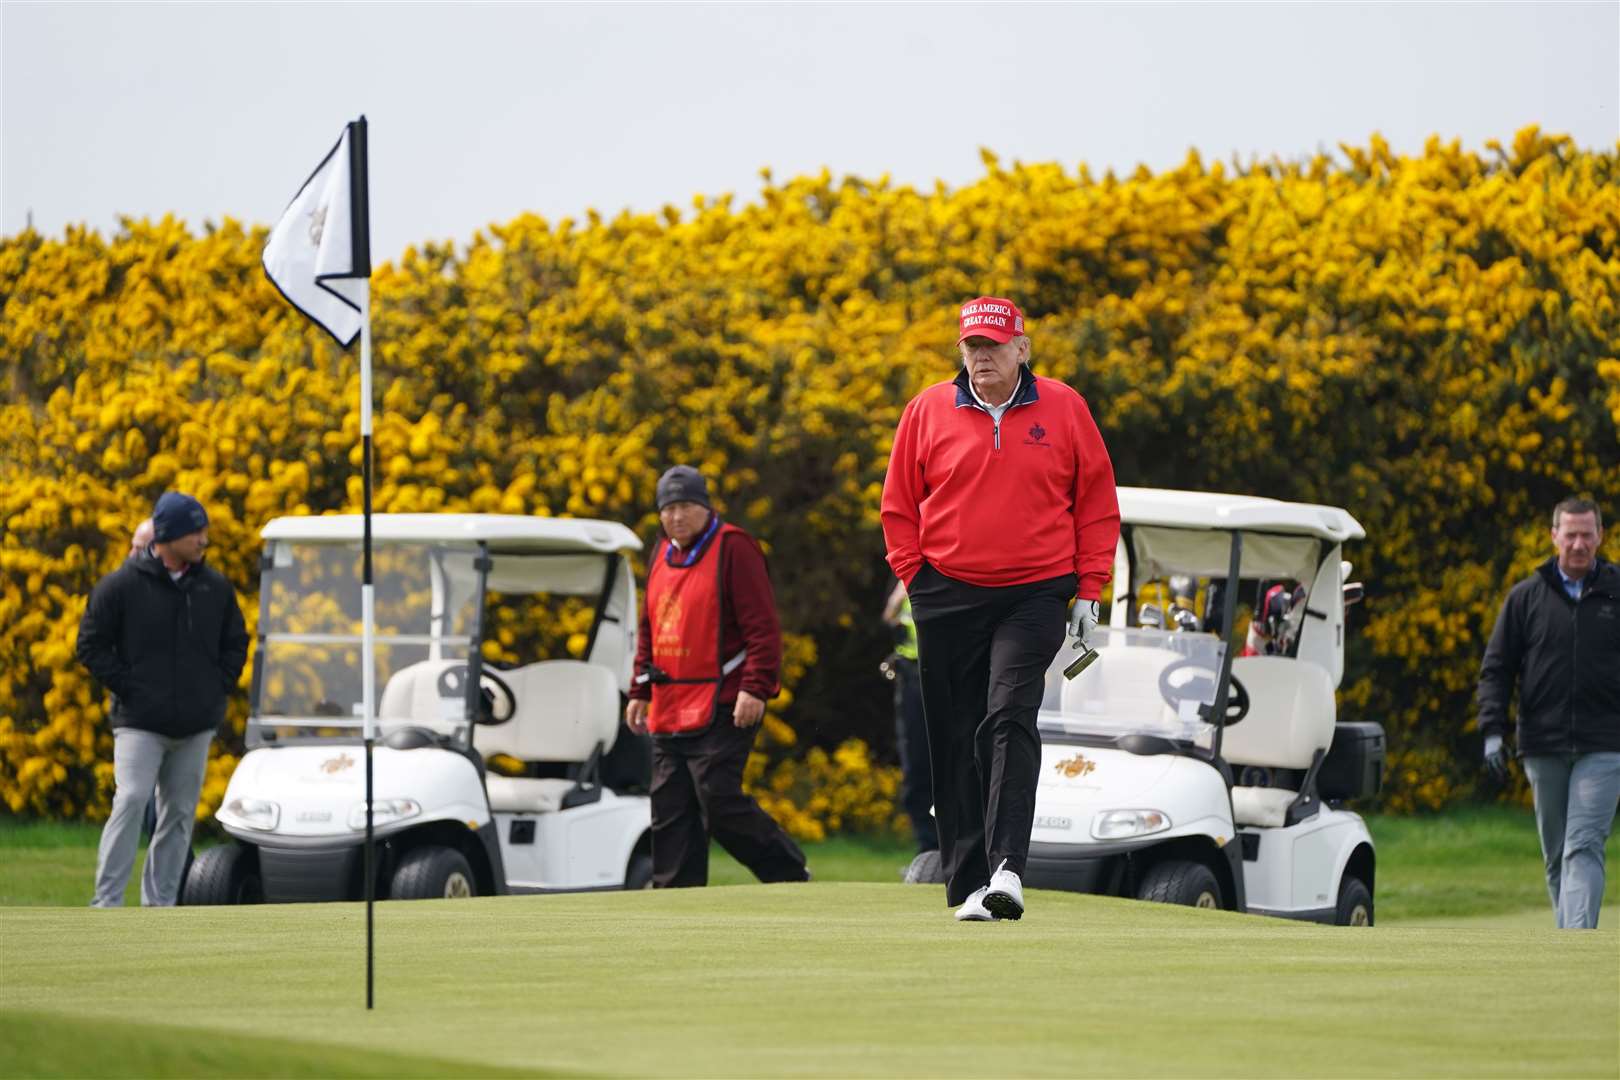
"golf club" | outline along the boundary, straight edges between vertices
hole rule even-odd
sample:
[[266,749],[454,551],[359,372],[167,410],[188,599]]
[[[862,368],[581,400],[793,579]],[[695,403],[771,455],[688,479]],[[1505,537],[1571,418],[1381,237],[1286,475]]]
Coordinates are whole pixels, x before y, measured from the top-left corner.
[[1086,646],[1077,640],[1074,645],[1082,650],[1081,654],[1068,664],[1064,670],[1064,677],[1069,680],[1073,679],[1099,658],[1098,652]]

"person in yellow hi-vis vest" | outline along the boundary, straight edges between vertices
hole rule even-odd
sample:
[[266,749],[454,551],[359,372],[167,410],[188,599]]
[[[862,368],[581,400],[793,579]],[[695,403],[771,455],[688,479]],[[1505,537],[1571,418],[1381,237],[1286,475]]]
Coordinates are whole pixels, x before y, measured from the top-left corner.
[[635,671],[624,721],[634,734],[653,734],[651,797],[654,888],[707,885],[710,837],[765,883],[809,880],[804,853],[742,787],[743,773],[768,701],[778,693],[782,649],[778,618],[764,554],[752,536],[713,513],[704,476],[690,466],[678,465],[667,470],[657,483],[656,498],[665,538],[653,548],[639,626]]
[[902,583],[896,581],[883,612],[883,621],[895,629],[897,638],[892,665],[897,750],[902,770],[901,805],[909,817],[919,853],[939,850],[937,829],[932,812],[933,790],[926,725],[924,718],[918,662],[917,636],[909,599]]

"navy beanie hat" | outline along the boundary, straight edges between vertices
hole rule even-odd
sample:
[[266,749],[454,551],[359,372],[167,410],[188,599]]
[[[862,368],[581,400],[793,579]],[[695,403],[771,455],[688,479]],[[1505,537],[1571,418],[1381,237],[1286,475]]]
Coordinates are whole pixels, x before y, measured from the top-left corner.
[[193,497],[179,492],[169,491],[160,496],[153,508],[152,517],[155,542],[165,542],[197,532],[209,526],[207,515],[201,503]]
[[696,503],[711,509],[706,480],[698,470],[688,465],[676,465],[667,470],[658,480],[656,488],[656,504],[660,511],[671,503],[683,501]]

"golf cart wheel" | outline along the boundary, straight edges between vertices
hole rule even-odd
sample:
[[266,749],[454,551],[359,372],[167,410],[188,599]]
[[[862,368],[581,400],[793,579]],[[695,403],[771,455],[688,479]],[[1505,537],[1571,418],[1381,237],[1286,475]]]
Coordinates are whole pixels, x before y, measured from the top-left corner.
[[257,851],[238,843],[227,843],[205,850],[196,857],[185,874],[180,902],[184,906],[207,906],[263,903],[263,888],[258,869]]
[[907,884],[940,884],[945,882],[941,853],[937,850],[929,850],[917,854],[904,872],[903,881]]
[[1220,910],[1223,906],[1220,885],[1213,871],[1202,863],[1186,860],[1167,860],[1151,867],[1141,881],[1137,895],[1141,900]]
[[651,889],[653,885],[653,861],[650,854],[639,853],[632,856],[627,870],[624,889],[629,890]]
[[415,848],[404,855],[393,875],[390,896],[395,899],[410,899],[465,898],[477,895],[476,879],[466,859],[461,853],[450,848],[430,845]]
[[1374,923],[1374,907],[1372,895],[1366,885],[1356,877],[1346,875],[1341,882],[1337,904],[1335,924],[1343,926],[1371,927]]

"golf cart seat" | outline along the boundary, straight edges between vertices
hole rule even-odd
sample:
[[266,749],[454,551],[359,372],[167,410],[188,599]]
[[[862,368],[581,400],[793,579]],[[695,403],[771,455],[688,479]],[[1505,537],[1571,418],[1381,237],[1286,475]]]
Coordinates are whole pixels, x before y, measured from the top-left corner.
[[[555,762],[586,765],[588,774],[614,742],[619,729],[620,697],[616,675],[605,666],[572,660],[547,660],[499,673],[512,689],[518,705],[512,719],[502,724],[478,728],[474,742],[483,755],[502,753],[526,762]],[[563,778],[509,777],[490,773],[485,780],[492,810],[512,812],[546,812],[560,809],[570,792],[585,789],[581,780]]]
[[442,699],[438,687],[439,676],[445,669],[465,666],[464,659],[440,659],[421,661],[407,666],[392,674],[386,682],[378,701],[378,720],[384,727],[403,722],[447,734],[462,723],[464,707],[460,699]]
[[1282,657],[1238,657],[1232,661],[1232,676],[1248,690],[1250,705],[1246,717],[1223,732],[1221,752],[1226,761],[1235,767],[1247,766],[1304,771],[1307,779],[1304,792],[1283,787],[1234,785],[1232,795],[1235,824],[1279,828],[1300,819],[1320,804],[1314,789],[1315,767],[1331,745],[1335,729],[1336,709],[1331,680],[1325,669],[1315,663]]

